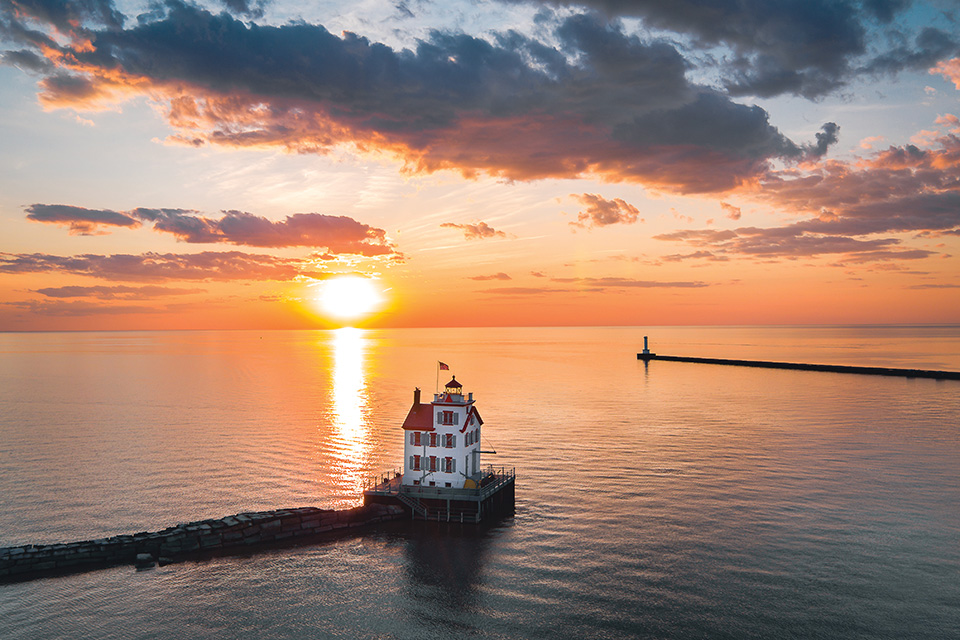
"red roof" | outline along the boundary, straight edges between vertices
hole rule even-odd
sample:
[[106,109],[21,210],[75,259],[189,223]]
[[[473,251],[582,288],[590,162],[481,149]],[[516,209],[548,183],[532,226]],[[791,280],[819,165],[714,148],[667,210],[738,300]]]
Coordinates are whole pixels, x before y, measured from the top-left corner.
[[413,404],[401,428],[406,430],[429,431],[434,431],[432,404]]
[[462,428],[460,430],[461,434],[465,432],[470,424],[470,419],[469,419],[471,415],[475,416],[477,423],[478,427],[482,425],[483,421],[478,410],[474,406],[470,406],[468,410],[467,417]]

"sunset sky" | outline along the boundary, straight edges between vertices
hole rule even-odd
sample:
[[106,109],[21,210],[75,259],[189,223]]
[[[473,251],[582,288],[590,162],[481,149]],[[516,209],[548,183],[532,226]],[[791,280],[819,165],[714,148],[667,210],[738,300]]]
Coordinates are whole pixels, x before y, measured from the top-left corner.
[[[0,0],[0,330],[309,328],[339,326],[636,325],[689,324],[960,323],[960,4],[953,2],[783,0],[695,1],[560,0],[247,2]],[[379,298],[374,313],[343,320],[320,303],[325,285],[345,273],[367,277]]]

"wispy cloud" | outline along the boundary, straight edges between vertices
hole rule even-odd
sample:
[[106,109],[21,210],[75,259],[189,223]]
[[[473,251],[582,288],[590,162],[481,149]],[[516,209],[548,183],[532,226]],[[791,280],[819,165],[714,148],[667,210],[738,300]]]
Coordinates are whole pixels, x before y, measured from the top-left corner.
[[49,298],[94,298],[102,300],[143,300],[175,296],[187,295],[206,292],[206,289],[190,288],[177,288],[157,286],[118,286],[67,286],[43,288],[34,291]]
[[485,222],[480,222],[465,224],[447,222],[440,225],[441,228],[448,228],[457,229],[463,232],[465,238],[469,240],[481,239],[499,237],[504,238],[508,235],[503,231],[495,229]]
[[479,281],[502,280],[512,280],[511,276],[503,272],[499,272],[491,275],[484,275],[472,276],[468,279]]
[[195,254],[147,253],[136,255],[129,254],[60,256],[40,253],[26,254],[0,253],[0,273],[36,273],[59,272],[124,282],[176,280],[191,281],[262,280],[290,281],[301,277],[325,278],[327,274],[317,268],[315,259],[286,258],[262,254],[254,254],[233,251],[229,252],[203,252]]

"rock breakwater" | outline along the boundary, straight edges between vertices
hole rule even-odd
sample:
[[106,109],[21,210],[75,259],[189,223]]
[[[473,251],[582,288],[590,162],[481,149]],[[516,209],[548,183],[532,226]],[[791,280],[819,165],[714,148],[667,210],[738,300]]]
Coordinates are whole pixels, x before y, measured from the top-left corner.
[[178,525],[154,532],[147,532],[69,543],[7,547],[0,548],[0,582],[22,581],[42,576],[80,572],[126,564],[143,567],[189,559],[203,555],[256,549],[321,539],[336,533],[403,517],[405,510],[397,505],[373,504],[346,510],[331,510],[309,507],[242,513],[218,519],[210,519]]

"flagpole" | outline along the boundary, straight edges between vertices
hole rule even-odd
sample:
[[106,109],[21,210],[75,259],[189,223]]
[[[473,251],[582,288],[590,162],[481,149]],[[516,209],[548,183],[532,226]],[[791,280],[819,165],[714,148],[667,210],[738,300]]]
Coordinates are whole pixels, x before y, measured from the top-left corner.
[[435,394],[439,394],[439,379],[440,361],[437,361],[437,365],[435,389]]

